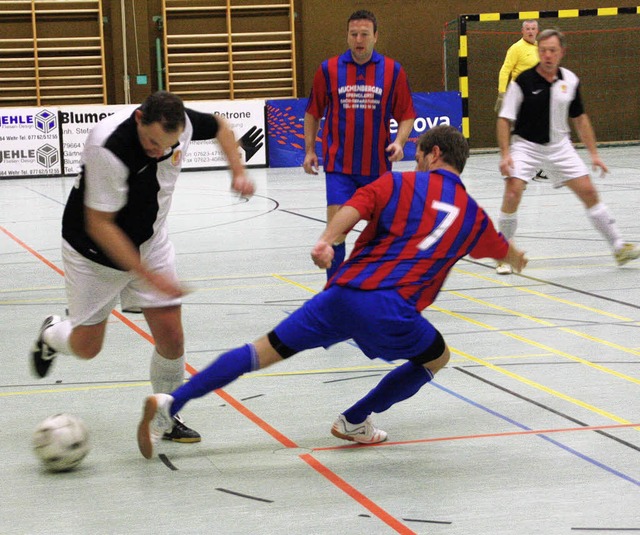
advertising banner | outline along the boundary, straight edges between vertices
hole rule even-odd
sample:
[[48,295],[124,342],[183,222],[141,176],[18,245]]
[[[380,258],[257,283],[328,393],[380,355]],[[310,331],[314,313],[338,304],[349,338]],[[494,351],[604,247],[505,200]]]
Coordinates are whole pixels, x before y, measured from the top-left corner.
[[[242,162],[248,167],[264,167],[267,163],[267,155],[265,135],[265,100],[221,100],[219,101],[185,101],[185,106],[195,110],[222,117],[229,124],[240,143],[240,151]],[[183,169],[210,168],[219,168],[228,167],[224,154],[215,140],[201,140],[199,141],[192,141],[183,161]]]
[[0,108],[0,178],[21,177],[53,176],[60,175],[62,171],[59,130],[57,108]]
[[[302,165],[304,158],[304,116],[307,99],[284,99],[266,101],[269,142],[269,167],[296,167]],[[413,130],[404,148],[404,160],[413,160],[415,156],[415,144],[421,134],[436,125],[447,124],[462,130],[462,100],[459,92],[437,92],[433,93],[412,93],[416,115]],[[320,131],[316,139],[316,153],[322,166],[321,133],[325,118],[320,121]],[[391,140],[395,139],[397,132],[397,121],[391,120]]]

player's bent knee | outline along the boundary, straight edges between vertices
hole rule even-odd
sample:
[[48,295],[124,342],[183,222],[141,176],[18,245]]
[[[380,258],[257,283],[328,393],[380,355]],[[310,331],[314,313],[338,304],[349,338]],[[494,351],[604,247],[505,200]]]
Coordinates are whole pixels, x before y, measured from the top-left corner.
[[410,359],[409,360],[415,364],[422,365],[435,373],[440,369],[445,366],[449,359],[449,350],[441,334],[436,330],[436,335],[430,346],[420,354]]
[[445,367],[448,363],[450,359],[450,353],[449,348],[445,345],[445,349],[441,356],[434,360],[424,364],[424,367],[429,369],[434,375],[441,369]]
[[90,326],[79,326],[73,329],[69,341],[69,345],[75,356],[85,359],[93,359],[99,354],[102,348],[105,333],[104,324],[99,324]]
[[282,359],[286,359],[296,354],[298,351],[290,347],[283,343],[276,333],[273,330],[268,333],[267,337],[270,344],[275,351],[279,354]]
[[102,343],[97,344],[93,343],[89,343],[78,346],[72,344],[72,348],[75,356],[85,359],[89,360],[95,358],[100,352],[102,348]]

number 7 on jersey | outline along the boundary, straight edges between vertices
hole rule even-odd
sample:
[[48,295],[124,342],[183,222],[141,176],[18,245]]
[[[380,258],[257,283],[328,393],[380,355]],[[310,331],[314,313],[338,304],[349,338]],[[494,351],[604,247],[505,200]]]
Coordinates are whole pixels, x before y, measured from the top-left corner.
[[434,200],[431,205],[431,208],[446,213],[445,217],[435,229],[418,244],[417,248],[423,251],[429,249],[434,244],[439,241],[447,230],[452,225],[459,214],[460,210],[457,206],[439,201]]

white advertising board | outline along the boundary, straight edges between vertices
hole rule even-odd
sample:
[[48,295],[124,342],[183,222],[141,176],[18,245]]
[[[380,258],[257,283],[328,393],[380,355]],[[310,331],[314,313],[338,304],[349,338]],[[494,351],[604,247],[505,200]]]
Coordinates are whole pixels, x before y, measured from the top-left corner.
[[60,145],[60,137],[57,108],[25,108],[0,108],[0,178],[19,177],[53,176],[62,174],[62,167]]
[[[265,139],[265,100],[217,100],[215,101],[185,101],[185,106],[195,110],[219,116],[226,120],[243,147],[240,152],[243,163],[248,167],[257,166],[266,166],[267,158]],[[210,168],[228,167],[224,154],[215,140],[203,140],[199,141],[192,141],[183,163],[183,169]]]

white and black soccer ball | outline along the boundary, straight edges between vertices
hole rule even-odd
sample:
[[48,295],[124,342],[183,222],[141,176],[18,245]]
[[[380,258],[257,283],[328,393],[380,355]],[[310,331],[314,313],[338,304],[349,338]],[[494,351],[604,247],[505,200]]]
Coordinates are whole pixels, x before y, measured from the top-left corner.
[[64,413],[50,416],[40,422],[34,431],[32,441],[35,454],[43,463],[47,470],[54,472],[60,472],[72,470],[79,464],[90,451],[89,436],[88,430],[84,423],[79,417]]

